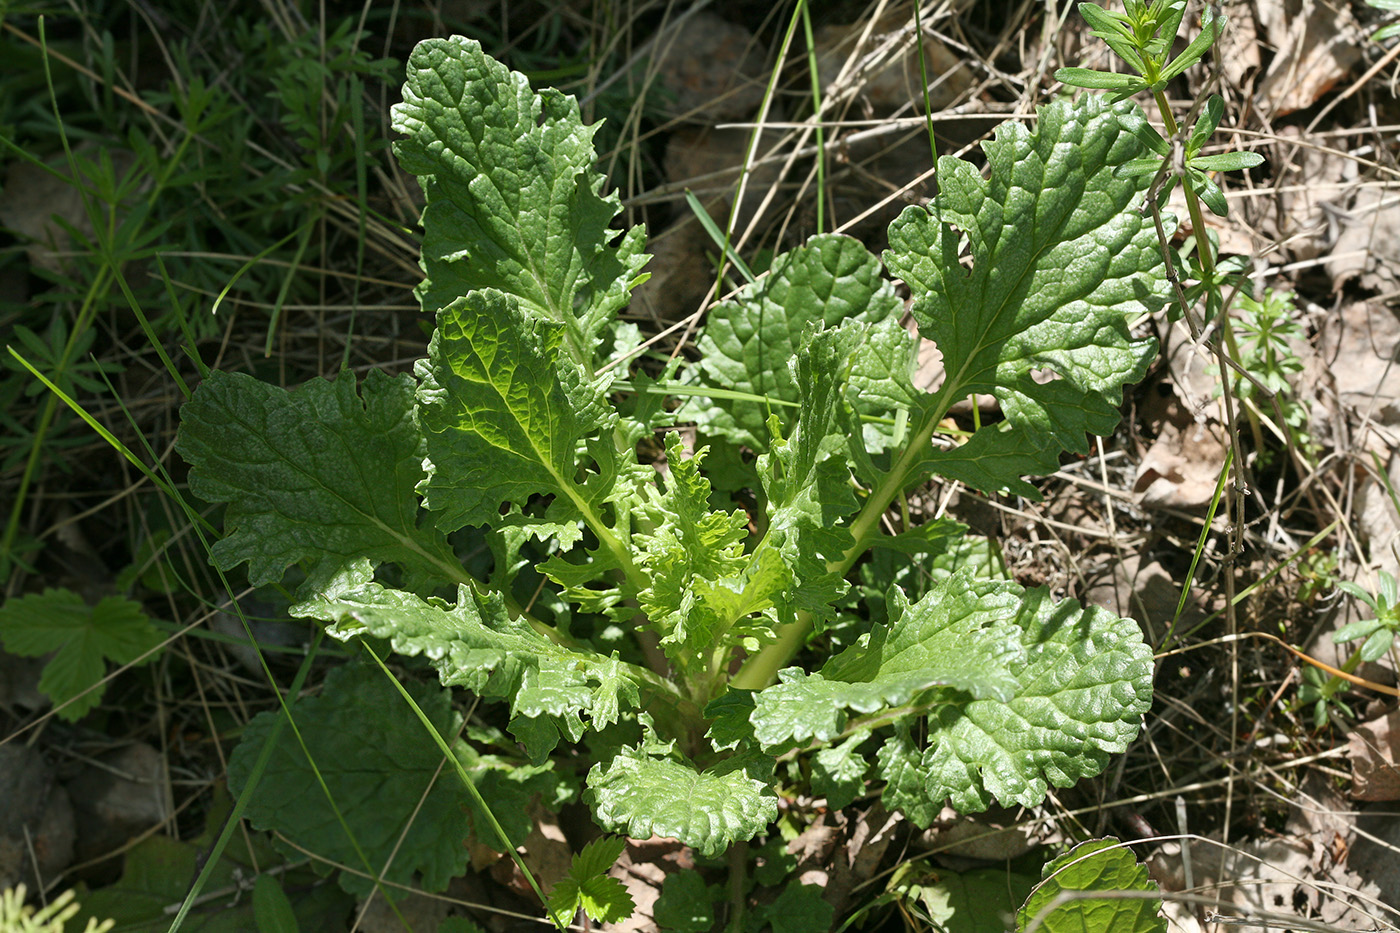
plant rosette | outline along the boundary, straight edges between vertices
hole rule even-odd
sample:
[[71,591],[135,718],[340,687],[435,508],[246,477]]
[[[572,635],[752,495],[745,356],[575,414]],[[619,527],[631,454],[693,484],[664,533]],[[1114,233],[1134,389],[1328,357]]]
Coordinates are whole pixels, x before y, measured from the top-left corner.
[[[987,172],[955,157],[938,159],[938,197],[893,222],[883,262],[852,238],[821,234],[774,259],[768,273],[710,311],[689,363],[638,355],[641,333],[618,316],[644,275],[643,228],[614,229],[621,205],[594,169],[593,133],[571,97],[531,86],[464,38],[425,40],[411,55],[403,102],[393,109],[397,158],[424,188],[421,303],[437,327],[414,373],[315,380],[289,392],[236,373],[211,372],[184,409],[178,441],[195,495],[227,507],[211,560],[226,572],[244,563],[253,586],[277,584],[294,564],[304,571],[291,614],[321,620],[338,639],[374,637],[433,666],[444,684],[508,706],[508,732],[534,767],[582,775],[582,794],[603,828],[633,837],[672,836],[710,857],[765,831],[778,815],[778,759],[808,755],[814,782],[839,800],[879,790],[886,804],[926,827],[945,803],[971,813],[994,803],[1037,806],[1050,790],[1100,773],[1134,738],[1151,699],[1151,653],[1136,622],[1000,578],[990,545],[953,521],[881,521],[906,492],[936,476],[985,492],[1040,497],[1030,482],[1117,425],[1123,388],[1143,377],[1158,348],[1129,324],[1162,308],[1169,293],[1152,221],[1140,210],[1149,178],[1117,169],[1145,155],[1146,121],[1135,104],[1090,97],[1046,105],[1031,126],[1006,122],[984,146]],[[900,323],[903,303],[886,272],[907,284],[919,333],[939,346],[948,377],[935,393],[913,386],[918,340]],[[976,392],[996,397],[1004,418],[948,434],[949,407]],[[492,564],[470,573],[460,557],[484,540]],[[673,426],[691,423],[703,444],[689,451]],[[664,433],[664,455],[639,456],[654,433]]]

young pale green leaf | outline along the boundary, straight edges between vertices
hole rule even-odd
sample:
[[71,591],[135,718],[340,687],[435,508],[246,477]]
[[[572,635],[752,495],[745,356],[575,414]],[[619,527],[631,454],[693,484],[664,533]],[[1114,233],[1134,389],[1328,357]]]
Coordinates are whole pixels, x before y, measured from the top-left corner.
[[[1022,594],[1013,620],[1020,631],[1021,654],[1009,656],[1008,667],[1018,686],[1009,701],[990,697],[933,705],[927,712],[924,745],[915,770],[911,765],[910,731],[896,732],[897,749],[881,753],[882,775],[889,784],[886,805],[892,807],[923,799],[937,808],[945,799],[962,813],[983,811],[995,800],[1005,805],[1035,806],[1043,800],[1049,786],[1063,787],[1104,770],[1111,754],[1121,753],[1136,735],[1151,698],[1151,653],[1136,624],[1097,607],[1082,608],[1075,600],[1054,601],[1043,587]],[[1015,584],[999,584],[989,592],[1020,594]],[[931,812],[920,805],[920,815]]]
[[162,643],[163,636],[137,603],[118,596],[107,597],[90,608],[78,594],[66,589],[47,589],[43,592],[9,599],[0,608],[0,643],[11,654],[32,658],[56,652],[45,665],[37,688],[58,707],[57,716],[71,723],[79,719],[99,703],[106,689],[97,685],[106,677],[106,661],[128,665]]
[[315,379],[290,392],[237,373],[211,372],[183,408],[176,448],[190,465],[190,489],[206,501],[229,504],[225,516],[226,534],[212,547],[212,563],[226,571],[247,560],[249,581],[257,586],[279,581],[288,566],[307,559],[313,585],[320,585],[357,560],[392,561],[427,579],[460,578],[459,565],[439,532],[418,525],[418,503],[413,489],[423,476],[423,442],[413,415],[414,381],[407,375],[391,377],[372,370],[357,394],[355,376],[346,370],[333,381]]
[[795,579],[787,604],[812,613],[818,621],[830,617],[832,604],[846,592],[847,584],[829,568],[854,542],[842,521],[857,511],[858,504],[851,490],[850,471],[842,452],[856,435],[847,416],[844,396],[848,375],[872,325],[852,320],[831,329],[810,328],[797,355],[795,369],[801,405],[798,430],[791,438],[782,439],[775,418],[769,420],[776,438],[769,451],[758,458],[758,470],[769,504],[769,528],[762,547],[775,547]]
[[[466,869],[469,796],[450,767],[442,768],[442,753],[412,711],[378,669],[355,665],[332,670],[320,695],[299,700],[293,711],[301,737],[369,865],[365,867],[290,730],[284,730],[246,809],[246,817],[255,828],[274,830],[294,844],[329,861],[379,873],[393,885],[407,885],[419,872],[424,889],[439,892]],[[230,792],[237,796],[250,777],[250,772],[280,713],[261,713],[250,721],[227,766]],[[441,736],[451,740],[457,722],[446,690],[408,688]],[[343,871],[339,882],[345,890],[363,897],[376,888],[373,879]],[[385,893],[398,897],[400,889],[387,886]]]
[[898,810],[917,826],[923,827],[930,826],[942,808],[942,801],[930,798],[925,791],[924,770],[922,762],[923,752],[911,734],[910,719],[895,720],[891,736],[877,752],[877,775],[887,783],[881,799],[888,810]]
[[1182,73],[1189,67],[1197,63],[1219,36],[1223,27],[1224,20],[1207,7],[1203,13],[1201,30],[1182,53],[1162,70],[1158,82],[1153,86],[1154,91],[1165,87],[1166,83]]
[[1264,158],[1260,153],[1236,151],[1207,156],[1202,156],[1191,160],[1191,166],[1199,170],[1211,172],[1224,171],[1233,171],[1247,169],[1263,164]]
[[1224,114],[1224,100],[1219,94],[1213,94],[1208,99],[1203,111],[1192,129],[1185,146],[1185,154],[1188,159],[1198,155],[1223,118]]
[[1147,88],[1147,82],[1139,76],[1117,73],[1105,72],[1079,67],[1065,67],[1056,70],[1054,79],[1068,85],[1087,89],[1119,91],[1131,95]]
[[1366,619],[1352,622],[1343,626],[1333,633],[1332,638],[1335,643],[1340,644],[1368,636],[1383,626],[1383,622],[1379,619]]
[[1228,216],[1228,203],[1222,190],[1214,180],[1204,172],[1199,170],[1193,165],[1188,165],[1186,172],[1187,183],[1206,206],[1216,215],[1222,217]]
[[[650,508],[652,532],[633,534],[632,541],[641,553],[638,565],[649,580],[638,596],[638,603],[662,638],[669,657],[681,669],[697,668],[704,671],[717,645],[734,643],[730,636],[739,620],[751,614],[765,612],[788,586],[789,575],[774,551],[764,550],[755,555],[744,554],[748,517],[741,509],[726,513],[709,510],[710,485],[699,469],[708,448],[699,449],[693,457],[685,457],[679,434],[669,433],[665,441],[668,469],[665,492],[655,497]],[[740,625],[739,634],[747,633],[748,627]]]
[[[709,310],[706,325],[696,341],[702,356],[688,376],[699,384],[790,402],[799,399],[800,381],[790,367],[812,325],[834,326],[844,320],[874,322],[895,316],[901,305],[890,283],[882,274],[879,260],[853,238],[830,234],[814,236],[803,246],[777,256],[765,278]],[[776,413],[790,427],[787,408],[719,397],[689,401],[678,416],[694,418],[702,430],[761,452],[769,448],[768,416]]]
[[565,353],[591,376],[604,329],[623,305],[645,262],[643,227],[632,227],[614,247],[618,232],[609,227],[621,208],[616,195],[602,196],[603,177],[594,169],[593,126],[583,126],[577,102],[555,90],[533,93],[526,77],[493,60],[472,40],[456,37],[421,41],[410,55],[403,102],[392,107],[393,128],[406,136],[393,147],[402,167],[418,176],[426,197],[422,259],[428,279],[419,290],[424,310],[433,314],[473,290],[491,288],[516,297],[530,318],[540,317],[564,328]]
[[[417,365],[419,416],[426,438],[428,476],[419,487],[440,528],[449,532],[467,525],[495,525],[504,503],[523,503],[533,494],[555,495],[554,522],[592,518],[600,495],[577,482],[579,441],[605,431],[616,418],[571,362],[560,359],[564,327],[526,314],[516,299],[494,290],[472,292],[441,310],[427,359]],[[598,477],[597,488],[610,492],[616,475]]]
[[330,633],[344,639],[366,634],[388,639],[395,652],[408,656],[423,654],[438,671],[443,685],[464,687],[483,697],[509,700],[516,719],[535,720],[531,757],[538,761],[554,747],[560,733],[576,742],[585,731],[581,715],[588,715],[596,729],[618,720],[622,710],[639,707],[639,682],[618,659],[564,648],[535,630],[526,620],[510,618],[499,593],[480,598],[468,587],[460,587],[455,605],[384,588],[370,581],[300,602],[289,609],[293,616],[318,618],[330,623]]
[[[1016,933],[1027,933],[1033,924],[1043,933],[1165,933],[1168,923],[1158,916],[1162,901],[1157,897],[1093,897],[1092,892],[1158,894],[1159,888],[1150,878],[1146,867],[1137,863],[1131,851],[1119,845],[1112,837],[1081,843],[1046,865],[1040,882],[1017,914]],[[1051,906],[1058,896],[1067,892],[1084,892],[1090,896],[1076,898]]]
[[654,835],[676,838],[710,858],[718,855],[732,843],[752,839],[777,817],[777,799],[770,785],[773,760],[759,756],[734,757],[704,771],[670,757],[655,757],[646,747],[623,749],[609,764],[596,763],[588,773],[586,794],[598,822],[606,828],[643,840]]
[[1377,661],[1388,653],[1397,633],[1389,629],[1384,629],[1373,632],[1360,649],[1360,657],[1363,662],[1372,663]]
[[[1041,109],[1034,133],[1018,123],[1005,123],[985,146],[990,178],[969,163],[948,156],[939,159],[939,192],[931,209],[907,208],[891,227],[885,263],[908,283],[915,297],[913,313],[924,336],[937,342],[948,377],[939,391],[937,411],[973,392],[995,395],[1007,420],[981,429],[965,445],[931,452],[926,467],[990,492],[1005,487],[1036,496],[1019,475],[1053,471],[1061,450],[1087,451],[1086,433],[1107,434],[1116,426],[1123,385],[1141,379],[1156,351],[1154,340],[1132,340],[1129,319],[1161,308],[1167,295],[1160,250],[1151,221],[1136,210],[1146,178],[1115,178],[1115,167],[1143,155],[1140,111],[1130,102],[1112,107],[1089,95],[1071,105],[1061,100]],[[958,262],[963,237],[971,249],[971,271]]]
[[757,740],[772,753],[815,740],[829,743],[845,730],[848,710],[868,714],[908,704],[915,696],[937,686],[947,686],[973,697],[1010,700],[1018,688],[1012,665],[1023,656],[1019,627],[1013,623],[1021,606],[1018,586],[979,580],[964,570],[935,586],[924,598],[911,606],[898,589],[889,594],[889,626],[881,626],[826,663],[818,674],[807,674],[793,667],[780,673],[780,683],[756,693],[752,720]]

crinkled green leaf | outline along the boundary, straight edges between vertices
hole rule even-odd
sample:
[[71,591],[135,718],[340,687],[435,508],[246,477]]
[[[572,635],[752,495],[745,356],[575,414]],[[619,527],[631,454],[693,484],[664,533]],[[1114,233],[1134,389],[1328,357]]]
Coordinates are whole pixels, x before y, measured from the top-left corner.
[[1063,892],[1159,892],[1158,886],[1149,876],[1146,866],[1138,864],[1131,851],[1118,845],[1118,840],[1110,837],[1082,843],[1048,863],[1043,870],[1043,878],[1017,914],[1017,933],[1024,933],[1037,918],[1042,924],[1037,928],[1045,933],[1165,933],[1167,922],[1158,916],[1162,903],[1159,898],[1091,897],[1069,900],[1052,907],[1052,902]]
[[[499,593],[480,598],[468,587],[460,587],[455,605],[433,597],[426,600],[370,582],[328,593],[292,606],[291,614],[327,620],[330,633],[346,640],[362,633],[388,639],[395,652],[409,656],[424,654],[437,670],[444,686],[462,686],[485,698],[509,699],[513,716],[542,720],[534,725],[537,730],[549,723],[572,742],[583,734],[582,714],[589,715],[596,728],[618,720],[621,710],[639,706],[638,682],[616,659],[560,647],[523,620],[511,618]],[[543,735],[536,731],[532,757],[538,760],[555,746],[547,730]]]
[[476,41],[455,37],[424,40],[411,52],[403,102],[392,107],[393,128],[406,137],[393,146],[401,166],[418,177],[425,193],[423,263],[428,278],[419,290],[425,312],[434,313],[475,289],[495,289],[518,298],[530,319],[539,317],[565,328],[563,340],[568,356],[591,376],[604,328],[624,304],[644,262],[645,228],[633,227],[613,246],[619,234],[609,226],[621,209],[616,194],[601,195],[603,176],[596,171],[592,138],[597,126],[583,126],[577,102],[555,90],[532,91],[527,78],[485,55]]
[[66,589],[47,589],[42,593],[8,599],[0,609],[0,642],[9,653],[32,658],[56,652],[45,665],[37,688],[59,708],[57,715],[70,723],[79,719],[100,702],[106,687],[97,687],[107,674],[106,660],[125,666],[162,643],[164,637],[136,602],[115,596],[104,598],[94,606],[88,606],[79,594]]
[[290,392],[238,373],[211,372],[182,410],[176,448],[190,465],[190,490],[208,502],[227,503],[225,534],[212,548],[212,562],[225,571],[247,560],[249,581],[258,586],[280,580],[286,567],[303,560],[310,561],[312,581],[323,582],[355,560],[390,561],[430,578],[449,577],[457,565],[441,534],[418,523],[418,502],[413,490],[422,477],[423,442],[414,417],[414,381],[407,375],[392,377],[372,370],[357,394],[354,374],[344,370],[333,382],[317,378]]
[[814,675],[793,667],[780,672],[780,683],[756,693],[753,722],[757,739],[767,750],[778,751],[813,740],[828,742],[840,735],[846,726],[847,710],[868,714],[909,703],[915,696],[935,686],[948,686],[973,698],[992,697],[1008,701],[1018,689],[1014,666],[1023,655],[1019,630],[1013,621],[1020,607],[1018,586],[976,580],[965,570],[932,589],[925,598],[911,605],[897,589],[890,594],[890,621],[835,657]]
[[[391,683],[375,668],[353,665],[331,671],[320,694],[298,701],[293,713],[303,740],[340,812],[369,862],[368,869],[394,884],[408,885],[418,872],[424,889],[439,892],[466,869],[469,796],[451,766],[442,767],[442,752]],[[244,813],[255,829],[274,830],[297,845],[329,861],[365,870],[291,730],[284,730]],[[267,712],[252,718],[228,764],[230,793],[240,794],[280,712]],[[451,742],[457,721],[447,691],[409,686],[409,691],[442,737]],[[346,891],[363,896],[376,888],[373,879],[343,871],[339,882]]]
[[909,718],[895,720],[892,735],[877,752],[878,774],[886,783],[883,795],[883,803],[887,809],[900,811],[917,826],[924,827],[930,826],[942,807],[942,801],[930,798],[925,791],[924,770],[922,764],[922,750],[916,743],[911,733]]
[[770,786],[772,759],[753,756],[730,758],[705,771],[697,771],[691,764],[668,757],[655,757],[647,747],[624,749],[608,764],[596,763],[588,773],[586,793],[597,821],[607,829],[645,840],[654,835],[675,838],[710,857],[717,856],[733,843],[753,838],[777,817],[777,798]]
[[[1129,320],[1162,307],[1167,295],[1160,250],[1151,220],[1135,209],[1147,178],[1115,178],[1114,167],[1144,154],[1138,135],[1141,112],[1130,102],[1112,107],[1089,95],[1071,105],[1061,100],[1041,109],[1033,132],[1021,123],[1004,123],[985,147],[990,177],[968,162],[945,156],[938,161],[939,192],[931,209],[909,208],[891,225],[886,264],[909,284],[915,298],[912,310],[924,336],[938,343],[947,377],[937,396],[943,404],[979,392],[996,396],[1007,421],[982,428],[966,445],[930,453],[928,468],[991,492],[1004,487],[1035,496],[1020,475],[1054,471],[1060,450],[1087,451],[1086,433],[1109,434],[1118,422],[1122,386],[1141,378],[1155,353],[1155,342],[1130,337]],[[971,270],[959,264],[961,242],[971,250]],[[1038,383],[1035,374],[1052,374],[1052,380]]]
[[1034,806],[1043,800],[1049,786],[1065,787],[1104,770],[1111,755],[1125,751],[1151,701],[1151,653],[1136,624],[1097,607],[1084,608],[1071,599],[1056,603],[1044,588],[1026,591],[1011,583],[975,583],[973,588],[990,596],[1016,595],[1019,606],[1010,621],[1020,630],[1020,653],[1008,656],[1008,668],[1016,684],[1015,695],[1006,701],[992,696],[962,701],[951,698],[929,707],[924,723],[926,738],[914,767],[909,729],[900,730],[880,754],[881,776],[888,782],[886,806],[901,807],[921,826],[933,811],[919,803],[917,816],[907,805],[927,800],[934,812],[946,799],[959,812],[979,812],[996,800],[1005,805]]
[[871,764],[861,752],[861,747],[869,737],[869,732],[859,732],[839,744],[818,750],[811,758],[811,784],[813,795],[826,797],[828,806],[834,809],[844,808],[863,793],[866,774]]
[[[766,277],[744,289],[736,298],[710,308],[706,325],[697,340],[702,359],[690,372],[697,383],[792,402],[798,401],[802,380],[789,366],[803,346],[806,332],[815,324],[832,327],[845,320],[877,322],[895,315],[902,305],[888,280],[883,277],[878,259],[853,238],[832,234],[813,236],[805,245],[776,256]],[[695,419],[703,430],[759,451],[768,450],[771,435],[766,422],[770,412],[789,419],[788,409],[768,406],[758,402],[717,398],[691,400],[681,414]]]
[[[466,525],[496,525],[503,503],[523,503],[533,494],[552,494],[559,509],[548,516],[552,522],[573,521],[596,508],[597,493],[590,494],[577,480],[579,442],[608,428],[616,416],[607,410],[597,392],[582,384],[576,367],[559,362],[565,328],[525,314],[515,298],[493,290],[473,292],[441,310],[427,359],[419,362],[419,416],[426,439],[428,476],[419,487],[440,528],[448,532]],[[598,487],[610,491],[615,476],[602,477]]]

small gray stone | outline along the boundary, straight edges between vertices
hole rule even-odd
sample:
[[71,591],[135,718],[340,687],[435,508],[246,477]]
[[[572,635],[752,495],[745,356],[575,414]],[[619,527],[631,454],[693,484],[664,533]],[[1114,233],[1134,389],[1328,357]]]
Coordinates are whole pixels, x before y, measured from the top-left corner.
[[120,848],[134,836],[166,820],[170,813],[162,759],[158,751],[146,743],[137,743],[106,753],[83,769],[67,786],[75,807],[78,827],[78,856],[84,861],[96,858]]
[[74,842],[74,820],[69,798],[63,788],[54,784],[52,770],[39,752],[23,745],[12,743],[0,747],[0,820],[0,889],[8,889],[21,882],[36,888],[68,866],[72,862]]

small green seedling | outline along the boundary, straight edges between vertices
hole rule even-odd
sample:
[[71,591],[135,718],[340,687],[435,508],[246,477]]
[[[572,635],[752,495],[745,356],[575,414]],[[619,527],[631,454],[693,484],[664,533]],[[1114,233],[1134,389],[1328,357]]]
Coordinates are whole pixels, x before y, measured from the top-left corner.
[[1363,644],[1357,649],[1360,660],[1366,663],[1375,662],[1391,650],[1395,637],[1400,631],[1400,602],[1397,598],[1397,581],[1388,571],[1379,571],[1379,590],[1374,596],[1351,581],[1339,581],[1336,587],[1357,599],[1370,608],[1373,614],[1371,618],[1355,621],[1344,626],[1333,634],[1333,642],[1343,644],[1364,638]]

